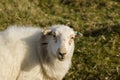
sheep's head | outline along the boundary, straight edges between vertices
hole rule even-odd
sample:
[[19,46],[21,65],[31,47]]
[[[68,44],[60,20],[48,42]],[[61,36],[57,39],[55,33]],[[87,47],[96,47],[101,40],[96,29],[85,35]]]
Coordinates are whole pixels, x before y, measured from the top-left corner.
[[48,56],[54,57],[61,61],[67,58],[68,57],[72,57],[72,56],[74,49],[74,39],[76,35],[76,32],[72,31],[74,30],[68,27],[69,26],[60,25],[56,25],[52,27],[52,28],[44,30],[42,34],[43,34],[41,38],[41,40],[42,38],[41,45],[43,48],[43,50],[45,46],[47,49],[47,51],[46,52],[50,55]]

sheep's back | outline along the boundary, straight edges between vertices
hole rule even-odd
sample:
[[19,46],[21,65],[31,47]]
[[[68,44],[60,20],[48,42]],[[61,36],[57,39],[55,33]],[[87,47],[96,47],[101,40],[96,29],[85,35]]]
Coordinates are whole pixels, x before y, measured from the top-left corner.
[[[10,27],[5,30],[1,32],[0,33],[0,80],[15,80],[15,79],[17,76],[19,72],[21,63],[24,58],[25,55],[28,51],[28,47],[29,45],[27,43],[27,39],[31,41],[34,39],[38,38],[38,32],[39,34],[41,30],[39,28],[25,27]],[[37,36],[34,36],[35,35]]]

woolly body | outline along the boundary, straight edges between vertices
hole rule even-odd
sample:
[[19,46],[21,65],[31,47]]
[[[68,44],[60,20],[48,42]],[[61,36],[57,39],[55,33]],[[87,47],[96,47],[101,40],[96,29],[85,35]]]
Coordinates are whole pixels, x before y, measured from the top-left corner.
[[[71,64],[71,58],[73,54],[74,48],[74,41],[69,45],[70,44],[65,42],[66,39],[68,43],[69,42],[68,38],[70,34],[74,34],[74,31],[70,28],[66,26],[62,25],[55,25],[50,28],[54,33],[54,31],[58,31],[60,34],[57,35],[59,36],[58,39],[59,40],[56,44],[53,39],[53,42],[52,39],[49,35],[47,42],[51,43],[47,46],[47,50],[48,52],[43,54],[42,52],[43,52],[40,48],[42,47],[43,50],[44,46],[39,43],[43,42],[41,41],[43,33],[42,35],[42,33],[43,29],[32,27],[28,27],[14,26],[10,27],[4,31],[1,31],[0,34],[0,80],[62,80],[65,75],[69,69]],[[62,61],[60,61],[57,57],[57,53],[56,55],[57,49],[60,47],[64,47],[59,49],[67,52],[67,53],[64,60]],[[64,33],[61,32],[65,31],[64,32]],[[62,35],[63,38],[61,38]],[[51,38],[50,40],[48,39]],[[66,36],[67,34],[68,36]],[[63,44],[64,43],[66,44]]]

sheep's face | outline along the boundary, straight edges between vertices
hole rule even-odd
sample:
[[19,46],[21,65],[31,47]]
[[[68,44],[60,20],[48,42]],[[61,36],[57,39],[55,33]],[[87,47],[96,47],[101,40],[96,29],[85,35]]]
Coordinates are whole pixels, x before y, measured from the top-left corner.
[[74,49],[74,38],[76,34],[73,30],[73,29],[70,28],[66,26],[59,26],[57,27],[52,27],[51,29],[47,30],[46,29],[43,33],[43,40],[42,44],[41,42],[42,46],[46,46],[47,47],[47,51],[50,56],[53,57],[54,57],[61,61],[65,59],[67,59],[67,57],[72,57],[72,56]]

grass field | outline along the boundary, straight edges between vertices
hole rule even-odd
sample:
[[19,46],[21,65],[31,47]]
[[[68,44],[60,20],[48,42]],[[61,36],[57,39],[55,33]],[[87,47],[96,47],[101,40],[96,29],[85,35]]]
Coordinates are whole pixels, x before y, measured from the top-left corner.
[[118,0],[0,0],[0,30],[4,30],[6,28],[10,25],[31,25],[35,26],[46,27],[55,24],[64,24],[70,26],[76,30],[81,32],[85,35],[81,38],[75,39],[76,43],[76,46],[74,55],[72,61],[72,66],[68,73],[65,77],[65,80],[120,80],[120,1]]

